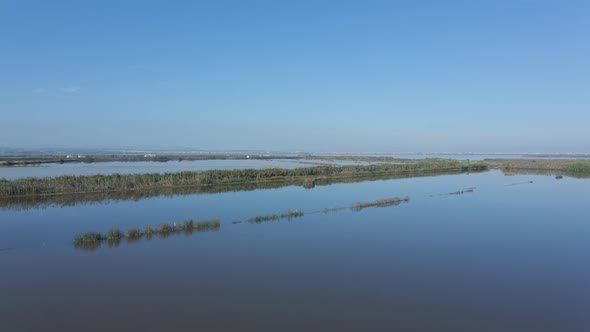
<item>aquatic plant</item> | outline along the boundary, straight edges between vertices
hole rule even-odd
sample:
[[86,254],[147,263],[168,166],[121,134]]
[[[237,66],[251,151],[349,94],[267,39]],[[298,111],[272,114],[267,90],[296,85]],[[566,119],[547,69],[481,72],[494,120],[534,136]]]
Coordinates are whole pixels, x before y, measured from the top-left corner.
[[298,218],[304,216],[304,212],[300,211],[288,211],[290,212],[279,214],[265,215],[261,215],[248,219],[249,222],[258,223],[283,219],[287,219]]
[[409,202],[411,199],[407,196],[402,199],[403,198],[396,197],[378,200],[376,201],[360,203],[354,203],[351,207],[351,209],[355,211],[359,211],[365,208],[372,207],[381,207],[394,206],[398,205],[402,202]]
[[173,227],[167,224],[162,224],[156,229],[156,233],[162,235],[166,235],[171,233],[174,231]]
[[75,237],[73,242],[76,247],[83,247],[100,246],[101,242],[106,240],[110,246],[118,246],[121,239],[125,238],[129,241],[133,242],[143,238],[144,236],[149,239],[153,234],[157,234],[162,237],[166,237],[172,234],[183,232],[188,233],[196,232],[215,231],[219,229],[221,225],[219,219],[214,219],[203,221],[195,222],[190,219],[181,224],[162,224],[155,229],[148,225],[143,231],[138,228],[131,228],[126,230],[124,234],[118,229],[112,229],[104,236],[97,232],[89,232],[80,234]]
[[78,245],[91,244],[98,243],[104,239],[104,237],[98,232],[90,231],[92,232],[87,232],[80,234],[75,237],[73,241],[74,245]]
[[151,226],[147,226],[144,231],[145,236],[147,237],[151,237],[153,235],[154,231]]
[[195,225],[195,224],[192,219],[190,220],[186,220],[182,226],[181,226],[183,230],[188,232],[193,230]]
[[198,222],[193,225],[193,229],[200,232],[201,231],[218,230],[220,227],[220,223],[219,219],[211,219],[213,220]]
[[112,229],[108,231],[106,236],[106,240],[111,241],[117,241],[121,239],[122,235],[123,235],[119,229]]
[[141,229],[136,228],[132,228],[125,231],[125,237],[128,239],[137,239],[141,238],[144,234]]

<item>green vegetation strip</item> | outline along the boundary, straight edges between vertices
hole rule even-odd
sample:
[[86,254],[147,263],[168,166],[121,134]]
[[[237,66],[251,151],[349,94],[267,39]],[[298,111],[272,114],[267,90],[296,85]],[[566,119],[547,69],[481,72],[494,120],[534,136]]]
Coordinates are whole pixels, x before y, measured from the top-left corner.
[[273,221],[282,219],[286,219],[299,218],[304,216],[304,212],[298,211],[294,211],[296,212],[291,212],[279,214],[268,215],[264,215],[258,216],[248,219],[249,222],[254,223],[259,223],[269,221]]
[[500,169],[505,172],[522,171],[556,171],[563,172],[567,174],[577,175],[580,174],[590,174],[590,160],[575,160],[543,159],[486,159],[485,162],[491,167]]
[[385,175],[424,174],[439,172],[455,172],[488,170],[488,166],[483,163],[464,163],[456,160],[434,159],[423,159],[413,163],[399,164],[384,164],[360,166],[324,166],[289,169],[277,168],[257,170],[253,169],[235,170],[211,170],[202,172],[154,173],[147,174],[75,176],[64,176],[49,178],[28,178],[12,180],[0,180],[0,197],[18,197],[50,195],[129,191],[146,190],[162,188],[227,185],[232,184],[297,181],[301,184],[308,178],[323,180],[328,180]]
[[[155,228],[148,226],[144,229],[138,228],[131,228],[122,233],[120,229],[111,229],[105,234],[93,231],[83,233],[76,236],[73,241],[73,246],[79,249],[93,250],[99,247],[105,240],[110,245],[118,245],[121,240],[125,238],[129,243],[144,238],[150,239],[154,234],[164,238],[169,235],[179,233],[191,234],[195,232],[215,231],[219,229],[221,225],[219,219],[214,219],[206,221],[194,222],[191,218],[180,224],[163,224]],[[353,210],[359,211],[365,208],[374,207],[382,207],[398,205],[402,202],[409,202],[410,198],[407,196],[403,198],[397,197],[362,203],[356,203],[349,207]],[[261,215],[247,219],[248,223],[260,223],[285,219],[300,218],[304,216],[304,211],[290,211],[285,213],[268,215]],[[313,213],[326,213],[345,209],[342,207],[327,208]],[[232,224],[238,223],[238,221],[233,221]]]
[[402,202],[409,202],[410,198],[407,196],[403,198],[401,198],[397,197],[379,200],[371,202],[357,203],[353,204],[351,208],[352,210],[359,211],[365,208],[372,207],[381,207],[394,206],[398,205]]
[[124,238],[131,241],[140,239],[144,237],[150,238],[154,235],[158,235],[162,237],[166,237],[172,234],[181,233],[190,234],[194,232],[217,231],[220,227],[220,222],[217,218],[212,220],[196,222],[192,220],[188,220],[180,224],[163,224],[155,228],[148,226],[144,229],[135,228],[127,229],[124,233],[117,229],[110,230],[105,234],[93,231],[80,234],[74,238],[73,243],[75,247],[85,249],[91,249],[100,245],[101,242],[107,241],[114,244]]

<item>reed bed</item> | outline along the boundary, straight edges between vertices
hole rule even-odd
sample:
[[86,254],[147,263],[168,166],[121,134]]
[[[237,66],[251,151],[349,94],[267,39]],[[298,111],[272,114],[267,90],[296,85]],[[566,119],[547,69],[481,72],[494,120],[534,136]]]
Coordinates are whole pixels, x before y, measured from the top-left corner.
[[[73,243],[76,248],[89,250],[93,250],[99,247],[102,243],[106,241],[110,247],[117,247],[123,238],[130,242],[138,241],[144,237],[148,239],[155,235],[164,238],[177,233],[190,234],[196,232],[217,231],[221,225],[219,219],[215,219],[197,222],[189,219],[181,223],[163,224],[156,227],[148,226],[143,229],[139,228],[130,228],[123,232],[119,229],[111,229],[105,234],[93,231],[80,234],[74,238]],[[403,202],[409,202],[411,198],[407,196],[403,198],[397,197],[362,203],[356,203],[351,206],[352,210],[359,211],[365,208],[374,207],[384,207],[398,205]],[[245,220],[250,223],[260,223],[285,219],[300,218],[304,216],[304,211],[290,211],[285,213],[266,215],[261,215]],[[345,209],[348,207],[334,207],[332,208],[326,208],[318,212],[326,213]],[[233,220],[232,224],[240,223],[240,221]]]
[[403,202],[409,202],[411,198],[407,196],[403,198],[396,197],[378,200],[376,201],[360,203],[354,203],[351,207],[351,209],[355,211],[359,211],[366,208],[373,207],[379,207],[396,206],[402,203]]
[[564,172],[570,174],[586,174],[590,173],[590,160],[550,159],[486,159],[485,162],[491,167],[501,169],[508,175],[512,175],[517,172],[526,171],[543,171]]
[[260,223],[269,221],[273,221],[282,219],[286,219],[299,218],[304,216],[304,212],[300,211],[296,211],[292,212],[290,210],[290,212],[279,214],[265,215],[261,215],[248,219],[249,222],[254,223]]
[[74,238],[73,243],[75,247],[85,249],[91,249],[100,246],[101,242],[108,241],[109,245],[118,243],[121,239],[125,238],[129,241],[136,241],[144,237],[149,238],[154,235],[158,235],[162,237],[166,237],[173,234],[181,233],[189,234],[195,232],[217,231],[220,227],[220,223],[219,219],[215,219],[204,221],[200,221],[196,222],[190,219],[180,224],[162,224],[155,228],[155,229],[148,225],[145,229],[135,228],[128,229],[123,233],[118,229],[109,230],[105,235],[95,231],[79,234]]
[[12,180],[0,180],[0,197],[9,197],[39,195],[48,195],[80,193],[91,193],[133,191],[196,186],[207,186],[254,183],[296,181],[303,182],[308,178],[307,185],[311,185],[311,180],[315,181],[319,179],[323,181],[359,177],[386,175],[425,174],[437,172],[458,172],[480,170],[486,170],[488,165],[482,164],[466,165],[458,161],[441,159],[426,159],[411,163],[399,164],[382,164],[358,166],[327,166],[307,167],[291,169],[275,168],[270,169],[214,170],[199,172],[191,172],[136,174],[123,175],[119,174],[84,176],[63,176],[48,178],[28,178]]

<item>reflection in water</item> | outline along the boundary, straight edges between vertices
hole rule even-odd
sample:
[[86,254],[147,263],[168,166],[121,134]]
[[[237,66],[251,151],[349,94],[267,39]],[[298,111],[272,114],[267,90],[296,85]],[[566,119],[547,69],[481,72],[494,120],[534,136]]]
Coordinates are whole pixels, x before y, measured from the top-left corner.
[[[424,178],[399,181],[376,181],[311,189],[291,187],[275,190],[202,196],[191,199],[163,199],[136,203],[19,212],[0,211],[0,247],[18,247],[14,252],[0,252],[2,267],[0,315],[4,331],[41,331],[50,326],[57,331],[78,331],[82,325],[92,330],[257,331],[527,331],[544,332],[589,330],[589,240],[588,181],[536,176],[504,178],[499,171],[474,175]],[[186,216],[219,217],[225,222],[220,232],[186,236],[183,231],[163,242],[154,231],[149,242],[147,233],[135,246],[127,246],[125,237],[118,241],[120,250],[108,250],[109,241],[101,242],[101,248],[91,253],[77,250],[71,244],[73,234],[94,229],[105,233],[109,228],[140,226],[145,231],[148,222],[182,221]],[[389,208],[368,208],[358,212],[350,211],[350,204],[409,194],[412,203]],[[305,218],[253,225],[244,220],[258,214],[287,212],[290,207],[305,210]],[[429,194],[447,193],[476,186],[474,193],[428,198]],[[536,184],[508,187],[504,184],[532,180]],[[332,208],[346,206],[340,211],[323,215],[323,207]],[[231,226],[232,218],[245,221]]]

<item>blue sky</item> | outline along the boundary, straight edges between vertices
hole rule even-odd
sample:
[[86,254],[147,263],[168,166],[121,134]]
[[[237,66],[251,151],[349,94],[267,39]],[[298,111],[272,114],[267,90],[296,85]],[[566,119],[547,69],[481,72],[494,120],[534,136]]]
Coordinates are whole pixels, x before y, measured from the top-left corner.
[[590,2],[586,1],[206,1],[58,1],[0,0],[0,147],[82,147],[197,148],[209,150],[358,151],[404,152],[411,151],[499,151],[590,152]]

